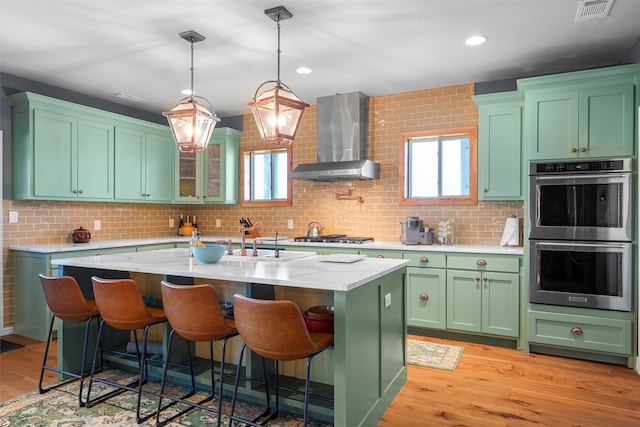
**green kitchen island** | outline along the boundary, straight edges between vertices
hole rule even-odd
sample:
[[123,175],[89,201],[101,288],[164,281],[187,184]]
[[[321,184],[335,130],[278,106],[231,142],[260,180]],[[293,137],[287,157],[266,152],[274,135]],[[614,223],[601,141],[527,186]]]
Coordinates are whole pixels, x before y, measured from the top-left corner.
[[[87,297],[92,297],[90,277],[94,275],[105,277],[152,277],[156,291],[161,287],[155,276],[185,283],[196,281],[210,281],[215,284],[245,283],[246,294],[252,294],[251,288],[263,289],[276,288],[295,291],[330,293],[335,312],[334,323],[335,338],[329,375],[332,380],[334,401],[333,424],[338,427],[375,426],[407,379],[406,360],[406,314],[404,285],[407,260],[393,259],[379,259],[336,254],[329,256],[320,256],[309,253],[282,251],[280,258],[275,258],[272,251],[260,251],[259,257],[226,255],[216,264],[201,264],[189,255],[189,249],[178,248],[153,251],[59,259],[51,262],[58,267],[58,274],[75,276]],[[68,369],[78,369],[79,360],[75,355],[81,335],[65,322],[59,332],[59,363]]]

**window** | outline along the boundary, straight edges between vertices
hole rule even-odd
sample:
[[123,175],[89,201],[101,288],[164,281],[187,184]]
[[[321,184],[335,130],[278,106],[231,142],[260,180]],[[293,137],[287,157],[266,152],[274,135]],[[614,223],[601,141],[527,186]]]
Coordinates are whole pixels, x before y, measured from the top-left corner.
[[291,187],[292,155],[291,146],[279,146],[268,145],[247,148],[241,150],[241,206],[291,206]]
[[477,176],[476,167],[477,131],[476,127],[459,128],[432,130],[401,133],[399,139],[400,148],[399,175],[401,181],[400,194],[400,205],[439,204],[477,204]]

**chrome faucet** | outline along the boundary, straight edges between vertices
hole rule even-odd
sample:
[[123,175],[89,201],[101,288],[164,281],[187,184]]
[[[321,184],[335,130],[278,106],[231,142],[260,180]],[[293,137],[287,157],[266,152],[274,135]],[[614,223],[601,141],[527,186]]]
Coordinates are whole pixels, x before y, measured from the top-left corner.
[[275,234],[275,245],[274,254],[275,258],[279,258],[278,240],[278,231],[276,231]]

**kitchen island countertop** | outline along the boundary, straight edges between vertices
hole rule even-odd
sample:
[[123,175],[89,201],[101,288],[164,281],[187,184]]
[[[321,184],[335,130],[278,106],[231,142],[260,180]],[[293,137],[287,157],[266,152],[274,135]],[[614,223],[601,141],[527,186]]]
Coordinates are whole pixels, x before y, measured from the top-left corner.
[[[337,243],[296,242],[291,239],[284,238],[279,241],[284,246],[316,247],[321,246],[326,247],[371,250],[391,250],[459,253],[477,253],[511,255],[523,255],[523,247],[503,247],[496,245],[453,245],[449,246],[436,244],[432,245],[406,245],[399,242],[389,242],[377,241],[359,244]],[[165,237],[154,237],[102,240],[93,240],[88,243],[34,244],[23,245],[15,244],[9,246],[10,250],[41,253],[56,253],[135,246],[180,243],[188,243],[191,238],[183,236],[167,236]],[[231,239],[233,243],[240,243],[240,238],[236,236],[207,236],[203,235],[199,238],[206,243],[221,240],[227,241]],[[274,239],[270,237],[256,240],[270,245],[274,244]],[[248,244],[253,243],[253,239],[247,239]]]
[[349,291],[378,278],[404,267],[410,260],[390,259],[363,258],[354,262],[326,262],[323,257],[309,252],[301,253],[302,257],[290,260],[279,260],[248,256],[226,255],[216,264],[202,264],[189,255],[189,249],[183,248],[135,252],[109,255],[100,255],[52,260],[52,264],[65,266],[107,270],[113,270],[176,276],[246,282],[248,281],[262,284],[339,291]]

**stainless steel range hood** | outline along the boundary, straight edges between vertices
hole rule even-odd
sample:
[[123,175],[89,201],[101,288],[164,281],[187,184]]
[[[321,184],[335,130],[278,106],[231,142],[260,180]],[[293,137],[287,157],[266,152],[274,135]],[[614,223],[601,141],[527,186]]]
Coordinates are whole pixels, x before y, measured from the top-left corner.
[[320,181],[334,181],[380,179],[380,164],[367,160],[369,97],[359,92],[353,92],[345,94],[317,98],[317,163],[298,165],[293,172],[293,179]]

